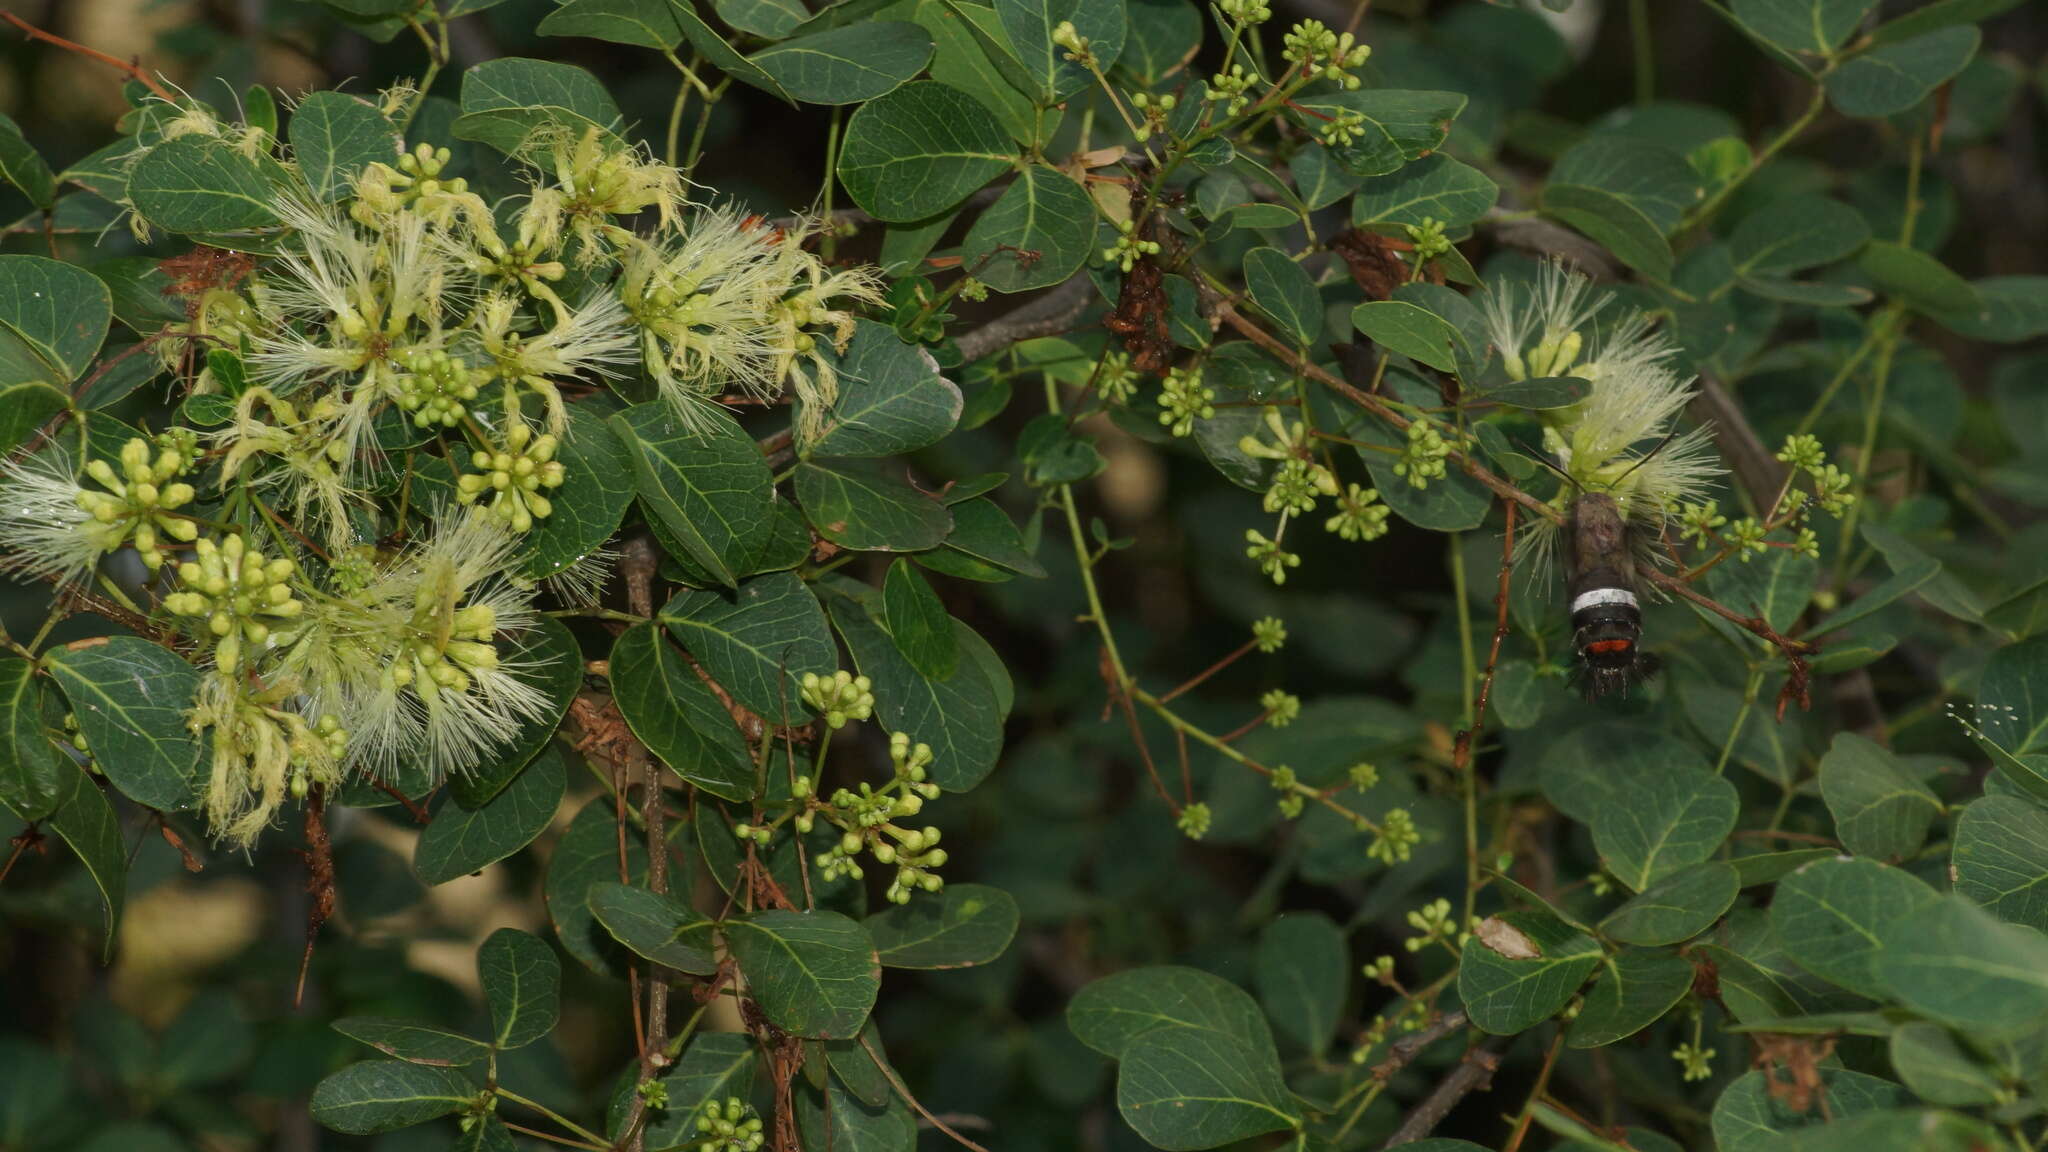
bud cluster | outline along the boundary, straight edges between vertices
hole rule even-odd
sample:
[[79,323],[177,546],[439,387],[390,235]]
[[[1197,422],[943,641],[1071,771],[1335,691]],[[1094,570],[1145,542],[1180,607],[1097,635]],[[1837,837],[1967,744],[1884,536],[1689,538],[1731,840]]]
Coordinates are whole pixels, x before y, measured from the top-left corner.
[[165,558],[158,546],[158,532],[187,543],[197,537],[197,526],[190,520],[169,514],[192,501],[196,495],[192,485],[175,480],[188,469],[194,458],[189,447],[162,446],[152,454],[150,442],[139,437],[128,440],[121,450],[119,472],[106,460],[92,460],[85,467],[86,474],[109,491],[79,490],[75,503],[92,518],[80,528],[90,543],[101,552],[112,552],[131,538],[145,564],[153,571],[161,567]]
[[[889,747],[895,776],[878,789],[862,781],[857,790],[838,788],[827,802],[813,802],[793,820],[798,833],[809,832],[818,816],[842,830],[839,840],[813,859],[828,880],[845,875],[857,879],[865,874],[858,858],[865,853],[878,865],[897,869],[885,896],[893,903],[906,904],[915,891],[938,892],[944,885],[936,870],[946,864],[947,851],[939,846],[941,831],[935,827],[905,828],[893,821],[914,816],[941,790],[926,779],[933,756],[928,744],[913,743],[905,733],[893,733]],[[808,777],[798,777],[792,788],[799,800],[809,800],[813,785]],[[766,829],[756,829],[750,838],[761,840]]]
[[560,443],[553,434],[535,435],[531,427],[517,422],[508,431],[502,449],[475,452],[471,462],[476,471],[459,477],[457,499],[463,505],[475,502],[486,493],[491,493],[489,512],[517,532],[530,531],[535,520],[548,517],[553,505],[541,490],[560,487],[565,477],[564,466],[554,458]]
[[305,604],[294,596],[291,582],[297,571],[295,562],[286,556],[268,560],[245,544],[242,535],[230,535],[217,544],[211,537],[197,541],[194,559],[180,565],[177,574],[182,590],[164,597],[164,607],[176,615],[205,620],[207,630],[216,640],[216,662],[223,671],[232,672],[239,666],[243,643],[260,646],[269,642],[273,625],[301,617]]
[[395,359],[405,373],[398,378],[396,404],[411,415],[412,422],[419,428],[452,427],[462,420],[488,374],[449,357],[445,351],[413,349],[399,354]]
[[754,1108],[738,1097],[728,1097],[724,1101],[710,1100],[703,1105],[695,1124],[700,1137],[690,1146],[697,1152],[758,1152],[766,1140],[763,1122]]
[[835,731],[850,721],[865,721],[870,719],[875,701],[870,677],[838,670],[828,677],[806,672],[801,679],[801,698],[808,706],[823,717],[827,725]]

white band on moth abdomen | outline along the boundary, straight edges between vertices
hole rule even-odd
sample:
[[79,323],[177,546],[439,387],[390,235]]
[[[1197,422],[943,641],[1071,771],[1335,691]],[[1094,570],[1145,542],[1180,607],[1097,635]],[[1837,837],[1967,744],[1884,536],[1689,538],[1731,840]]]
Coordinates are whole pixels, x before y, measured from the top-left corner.
[[1606,605],[1619,604],[1637,608],[1639,604],[1634,594],[1626,589],[1610,587],[1593,589],[1582,594],[1572,603],[1570,611],[1574,615],[1585,609]]

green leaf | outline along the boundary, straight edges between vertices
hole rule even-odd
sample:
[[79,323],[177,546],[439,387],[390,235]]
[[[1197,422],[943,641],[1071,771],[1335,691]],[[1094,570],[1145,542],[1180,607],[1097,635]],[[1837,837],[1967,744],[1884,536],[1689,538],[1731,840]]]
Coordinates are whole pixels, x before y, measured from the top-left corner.
[[751,568],[752,560],[765,552],[773,535],[774,519],[767,513],[773,499],[773,476],[753,439],[722,411],[707,411],[698,417],[702,433],[687,431],[664,403],[640,404],[610,417],[611,426],[633,455],[640,499],[649,512],[687,552],[687,558],[730,589]]
[[950,791],[963,791],[979,783],[992,770],[1001,751],[1002,731],[995,689],[977,661],[961,660],[949,678],[935,680],[921,674],[901,653],[884,628],[862,605],[835,597],[831,616],[861,672],[873,680],[877,714],[890,732],[906,732],[913,741],[929,744],[935,758],[929,770],[931,781]]
[[0,802],[23,820],[41,820],[55,809],[60,788],[60,756],[45,734],[45,694],[33,662],[15,657],[0,657]]
[[694,0],[669,0],[672,14],[690,45],[712,65],[733,78],[786,101],[791,99],[772,76],[744,56],[696,13]]
[[959,653],[952,620],[936,593],[908,559],[899,558],[890,567],[884,583],[884,623],[899,651],[928,680],[946,680],[957,667]]
[[951,513],[936,497],[915,487],[905,476],[902,461],[861,459],[829,460],[812,459],[798,463],[794,483],[799,504],[820,536],[842,547],[859,551],[921,551],[941,544],[952,525]]
[[[0,387],[39,381],[60,388],[86,375],[103,342],[112,319],[112,296],[106,284],[86,270],[60,261],[25,255],[0,255],[0,338]],[[13,403],[28,399],[29,394],[10,389],[6,394]],[[38,411],[49,406],[45,401],[30,400]]]
[[[594,971],[624,978],[628,956],[609,932],[595,919],[587,903],[591,892],[601,884],[619,881],[621,869],[613,799],[602,793],[585,804],[556,843],[547,865],[543,892],[550,917],[565,951]],[[642,837],[627,836],[625,874],[636,884],[644,881],[648,858]]]
[[1301,1118],[1283,1079],[1270,1034],[1246,1044],[1229,1035],[1195,1028],[1171,1027],[1149,1030],[1129,1045],[1120,1058],[1116,1098],[1120,1114],[1152,1146],[1171,1151],[1216,1148],[1268,1132],[1301,1127]]
[[168,812],[196,806],[204,786],[200,764],[203,749],[185,722],[200,685],[200,672],[164,648],[133,636],[114,636],[88,646],[54,649],[45,662],[65,695],[100,768],[120,792],[140,804]]
[[1798,194],[1770,200],[1745,216],[1729,238],[1729,252],[1739,274],[1746,276],[1777,276],[1832,262],[1856,253],[1870,237],[1870,229],[1862,214],[1838,201],[1821,196]]
[[1741,807],[1736,789],[1723,777],[1700,770],[1667,770],[1631,780],[1621,786],[1611,800],[1596,801],[1592,824],[1594,843],[1606,868],[1631,889],[1640,892],[1659,880],[1711,857],[1733,828]]
[[152,225],[173,233],[190,234],[219,233],[274,225],[279,221],[271,205],[276,194],[262,166],[224,141],[206,135],[186,135],[165,141],[146,151],[130,170],[127,191],[137,213]]
[[757,776],[747,743],[728,710],[678,652],[671,647],[656,624],[650,622],[632,626],[615,641],[610,660],[610,677],[615,703],[634,736],[682,779],[723,799],[741,802],[753,798]]
[[12,118],[0,116],[0,176],[25,194],[37,208],[51,210],[56,204],[56,178],[47,162],[26,140],[19,126]]
[[1797,306],[1823,308],[1855,307],[1872,302],[1875,294],[1857,285],[1798,281],[1744,276],[1737,283],[1744,291],[1767,300]]
[[1622,263],[1658,282],[1670,280],[1675,259],[1669,244],[1655,222],[1632,203],[1601,189],[1552,182],[1544,187],[1541,195],[1543,211],[1602,245]]
[[695,1125],[704,1105],[715,1100],[722,1104],[730,1096],[748,1097],[756,1058],[753,1039],[744,1033],[699,1032],[689,1043],[676,1063],[658,1078],[667,1090],[668,1106],[652,1115],[646,1127],[644,1145],[652,1150],[687,1147],[701,1137]]
[[1819,784],[1843,845],[1856,855],[1883,858],[1904,858],[1918,850],[1941,806],[1937,797],[1888,750],[1852,732],[1838,732],[1819,766]]
[[956,205],[1015,162],[1015,147],[997,119],[970,95],[936,81],[910,83],[863,105],[849,120],[837,164],[838,176],[856,204],[886,222],[920,221]]
[[1118,71],[1138,81],[1140,90],[1152,90],[1158,87],[1158,82],[1186,65],[1200,46],[1203,27],[1201,11],[1187,0],[1126,0],[1125,8],[1129,31],[1124,49],[1115,64]]
[[1876,971],[1880,943],[1896,920],[1918,909],[1928,907],[1939,897],[1912,874],[1862,858],[1832,858],[1807,865],[1779,883],[1770,908],[1770,925],[1788,956],[1805,969],[1854,993],[1881,998],[1886,988]]
[[[2014,762],[2017,757],[2048,752],[2048,635],[2037,636],[1996,650],[1985,664],[1978,685],[1975,718],[1990,748],[1998,750],[1993,763],[2019,782],[2030,787],[2034,784],[2023,765]],[[2036,796],[2048,795],[2048,791],[2035,791]]]
[[964,402],[959,389],[941,375],[929,354],[899,338],[890,326],[861,319],[844,353],[834,357],[839,380],[839,392],[814,436],[806,430],[807,421],[797,421],[798,443],[802,456],[877,457],[900,455],[937,442],[958,424]]
[[1555,409],[1569,407],[1583,400],[1591,393],[1592,387],[1588,381],[1575,377],[1540,377],[1490,384],[1477,393],[1478,399],[1533,410]]
[[1095,83],[1092,72],[1066,57],[1066,50],[1053,43],[1052,34],[1062,22],[1073,22],[1079,35],[1087,38],[1101,70],[1108,72],[1121,52],[1127,34],[1123,4],[1114,0],[994,0],[995,13],[1027,80],[1022,90],[1042,106],[1056,105]]
[[[943,551],[953,552],[980,565],[1036,578],[1044,578],[1045,568],[1027,550],[1022,534],[998,505],[985,497],[950,505],[955,527],[946,539]],[[922,563],[931,559],[934,554],[919,554],[916,558]],[[994,571],[993,578],[1002,579],[1002,571]],[[962,574],[939,568],[955,575]]]
[[1549,173],[1550,183],[1601,189],[1637,209],[1665,235],[1675,232],[1686,215],[1704,199],[1704,190],[1696,173],[1681,152],[1651,140],[1611,133],[1589,135],[1562,155]]
[[1972,283],[1978,298],[1970,308],[1936,314],[1935,319],[1955,333],[1970,339],[2004,343],[2019,342],[2048,333],[2048,276],[2006,276],[1981,279]]
[[58,791],[53,809],[44,822],[78,856],[99,893],[104,913],[104,956],[111,963],[116,933],[125,896],[125,884],[128,873],[127,855],[118,818],[106,796],[81,767],[67,757],[58,761]]
[[1926,1101],[1942,1105],[1969,1106],[1994,1103],[2003,1092],[1999,1079],[1981,1065],[1945,1027],[1928,1021],[1912,1021],[1899,1025],[1890,1035],[1889,1054],[1894,1068],[1907,1087]]
[[978,218],[961,244],[961,269],[997,291],[1009,293],[1028,291],[1064,282],[1080,269],[1093,249],[1097,222],[1094,204],[1083,187],[1063,173],[1041,165],[1025,166],[1001,197]]
[[1872,239],[1864,248],[1858,264],[1881,290],[1896,297],[1915,309],[1931,315],[1974,312],[1981,305],[1973,286],[1934,257],[1915,248],[1888,241]]
[[1132,969],[1092,982],[1075,995],[1067,1007],[1068,1026],[1084,1044],[1122,1062],[1118,1088],[1119,1107],[1127,1121],[1153,1145],[1166,1148],[1207,1148],[1296,1123],[1269,1028],[1251,997],[1238,987],[1212,974],[1181,966]]
[[[857,1039],[828,1041],[824,1043],[825,1058],[834,1077],[855,1100],[871,1109],[884,1106],[896,1093],[880,1060],[886,1051],[872,1015]],[[872,936],[872,922],[868,926]]]
[[1788,549],[1771,549],[1765,555],[1749,561],[1720,565],[1710,575],[1709,588],[1717,600],[1744,613],[1762,616],[1771,627],[1782,632],[1790,628],[1811,601],[1818,578],[1818,561]]
[[474,811],[495,797],[534,760],[555,733],[583,681],[583,660],[577,639],[559,619],[542,616],[522,634],[510,650],[501,653],[501,661],[526,670],[521,678],[547,700],[546,708],[524,720],[489,751],[489,757],[478,768],[449,780],[448,788],[458,805]]
[[[493,1115],[484,1115],[469,1129],[460,1133],[453,1148],[455,1152],[518,1152],[518,1146],[504,1121]],[[492,4],[497,0],[486,0]]]
[[1925,99],[1936,87],[1954,77],[1976,54],[1980,37],[1977,27],[1962,25],[1940,29],[1912,39],[1882,44],[1851,58],[1827,76],[1823,82],[1832,106],[1844,115],[1860,118],[1881,118],[1908,111]]
[[[1356,452],[1365,465],[1382,500],[1400,517],[1419,527],[1435,531],[1464,531],[1481,525],[1493,504],[1493,494],[1458,468],[1449,468],[1446,476],[1430,480],[1426,488],[1419,489],[1392,470],[1394,454],[1360,447]],[[1348,434],[1368,444],[1399,450],[1406,444],[1405,436],[1379,421],[1360,415],[1346,428]],[[1388,374],[1388,390],[1398,400],[1427,407],[1442,403],[1436,392],[1403,372]],[[1437,319],[1418,308],[1420,315]]]
[[756,53],[749,58],[796,100],[819,105],[846,105],[871,100],[897,88],[921,72],[933,54],[933,38],[919,25],[903,21],[873,21],[853,24],[787,40]]
[[577,36],[663,51],[674,49],[684,38],[669,0],[569,0],[543,17],[534,30],[543,36]]
[[559,807],[566,787],[565,764],[558,748],[551,743],[488,802],[472,811],[446,797],[435,806],[433,819],[419,839],[414,854],[414,871],[423,882],[433,886],[473,873],[520,850],[545,830]]
[[1629,949],[1603,959],[1580,1012],[1568,1028],[1567,1043],[1572,1048],[1602,1047],[1633,1035],[1658,1020],[1691,990],[1694,979],[1694,965],[1683,957],[1663,952]]
[[873,943],[859,923],[837,913],[825,911],[802,912],[771,910],[726,922],[722,927],[728,946],[747,981],[747,991],[771,1022],[794,1035],[825,1038],[857,1037],[875,1001],[880,986],[880,968]]
[[526,536],[522,564],[526,574],[539,580],[556,575],[603,546],[617,530],[635,495],[635,463],[632,453],[607,421],[612,406],[594,399],[568,404],[568,426],[555,457],[564,465],[565,482],[549,494],[552,515],[536,521]]
[[1783,50],[1825,56],[1832,54],[1858,25],[1876,0],[1732,0],[1731,6],[1736,19],[1756,35]]
[[1498,199],[1498,186],[1482,172],[1443,153],[1435,153],[1384,175],[1367,178],[1359,186],[1351,209],[1354,224],[1420,225],[1426,217],[1442,221],[1449,230],[1462,227],[1482,218]]
[[817,599],[798,577],[790,573],[771,573],[744,582],[735,593],[695,589],[682,590],[660,611],[659,618],[716,682],[745,707],[776,724],[802,714],[797,685],[806,672],[829,676],[837,666],[837,656],[826,621]]
[[1484,921],[1462,947],[1457,989],[1475,1028],[1500,1036],[1522,1032],[1563,1009],[1604,955],[1596,941],[1548,913],[1532,909],[1512,909]]
[[[834,1152],[912,1152],[917,1145],[918,1121],[904,1101],[892,1093],[873,1105],[859,1099],[837,1078],[829,1079],[821,1092],[808,1086],[796,1095],[796,1121],[806,1149],[830,1149]],[[866,1061],[866,1052],[860,1051],[857,1057]]]
[[1750,1070],[1723,1090],[1712,1111],[1711,1126],[1717,1152],[1784,1152],[1792,1132],[1907,1102],[1903,1090],[1889,1081],[1838,1067],[1822,1066],[1816,1070],[1824,1090],[1816,1093],[1809,1112],[1795,1114],[1773,1089],[1771,1075],[1759,1070]]
[[560,964],[552,948],[540,938],[516,929],[501,928],[485,940],[478,953],[479,978],[492,1020],[493,1043],[500,1051],[518,1049],[552,1032],[560,1013]]
[[635,885],[607,882],[595,884],[587,896],[590,913],[622,944],[644,958],[673,969],[699,975],[709,975],[718,968],[711,949],[710,922],[672,898]]
[[1270,1051],[1272,1043],[1265,1019],[1251,996],[1227,980],[1198,969],[1175,966],[1133,968],[1089,983],[1073,996],[1065,1010],[1068,1027],[1083,1044],[1113,1059],[1121,1059],[1138,1040],[1154,1030],[1177,1028],[1213,1033],[1234,1047],[1256,1051],[1262,1046]]
[[2048,1021],[2048,937],[2035,929],[2002,922],[1959,895],[1950,895],[1931,900],[1892,920],[1883,932],[1875,962],[1875,977],[1894,998],[1920,1014],[1981,1038],[2009,1038],[2029,1035]]
[[1737,872],[1742,887],[1747,888],[1775,882],[1809,863],[1839,855],[1834,848],[1811,848],[1759,853],[1738,857],[1730,862]]
[[319,199],[331,202],[348,195],[357,172],[373,162],[395,163],[401,146],[399,129],[370,102],[338,91],[322,91],[309,94],[294,111],[287,128],[293,156],[309,187]]
[[1959,24],[1983,21],[2020,5],[2024,0],[1929,0],[1929,2],[1880,24],[1872,33],[1873,43],[1889,43],[1913,38],[1934,30]]
[[1436,314],[1414,304],[1398,300],[1366,302],[1355,307],[1352,314],[1353,325],[1362,334],[1388,351],[1411,358],[1444,372],[1455,372],[1457,364],[1457,354],[1464,342],[1463,333]]
[[1689,940],[1706,930],[1732,906],[1742,884],[1734,865],[1716,861],[1688,868],[1663,878],[1609,914],[1599,925],[1603,934],[1619,942],[1640,945],[1667,945]]
[[540,60],[510,57],[481,62],[464,72],[460,96],[460,113],[451,131],[457,139],[479,142],[509,155],[515,154],[537,128],[550,124],[563,125],[579,136],[592,125],[615,137],[623,130],[623,119],[616,104],[602,82],[583,68]]
[[1319,1058],[1329,1047],[1342,1012],[1351,966],[1343,932],[1328,917],[1318,912],[1284,914],[1268,923],[1259,938],[1254,964],[1255,988],[1270,1020],[1278,1031]]
[[1296,122],[1309,130],[1341,113],[1355,112],[1364,118],[1354,142],[1329,148],[1332,158],[1345,170],[1359,177],[1383,176],[1442,147],[1452,122],[1463,110],[1469,98],[1458,92],[1365,88],[1297,97]]
[[713,6],[720,19],[736,30],[771,39],[780,39],[787,36],[812,16],[801,0],[713,0]]
[[[66,392],[40,379],[0,385],[0,445],[9,450],[25,444],[51,418],[71,407],[72,401]],[[0,372],[15,370],[42,375],[44,368],[40,361],[26,355],[22,344],[0,329]]]
[[908,904],[892,906],[864,921],[883,966],[908,969],[955,969],[991,963],[1003,954],[1017,931],[1020,913],[1015,899],[1002,889],[978,884],[949,884],[936,895],[916,894]]
[[1316,341],[1323,327],[1323,308],[1316,286],[1305,270],[1278,248],[1260,247],[1249,252],[1243,257],[1247,289],[1254,304],[1276,322],[1298,347],[1311,347]]
[[2002,920],[2048,931],[2048,813],[2036,805],[2012,796],[1986,795],[1965,806],[1955,828],[1952,863],[1955,891],[1985,907]]
[[313,1120],[328,1128],[353,1135],[371,1135],[408,1127],[464,1109],[478,1096],[478,1089],[453,1069],[389,1060],[369,1060],[350,1065],[322,1079],[311,1096],[310,1107]]
[[405,1062],[446,1067],[461,1067],[476,1063],[491,1053],[490,1045],[455,1033],[410,1021],[376,1017],[351,1016],[335,1020],[331,1026],[334,1030]]

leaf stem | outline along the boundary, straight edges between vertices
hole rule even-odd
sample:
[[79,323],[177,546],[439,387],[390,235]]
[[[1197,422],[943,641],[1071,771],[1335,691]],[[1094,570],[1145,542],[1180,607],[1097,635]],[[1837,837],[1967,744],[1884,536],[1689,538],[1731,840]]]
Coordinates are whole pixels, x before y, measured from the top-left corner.
[[604,1138],[566,1118],[545,1105],[514,1092],[500,1085],[493,1085],[492,1091],[506,1101],[537,1112],[588,1142],[590,1146],[601,1150],[610,1148]]

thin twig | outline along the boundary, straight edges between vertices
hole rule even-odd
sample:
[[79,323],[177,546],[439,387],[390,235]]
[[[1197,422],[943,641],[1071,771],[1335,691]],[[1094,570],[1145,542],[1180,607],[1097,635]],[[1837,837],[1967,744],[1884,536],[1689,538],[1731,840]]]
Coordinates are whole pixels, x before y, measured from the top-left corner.
[[1389,1079],[1414,1059],[1427,1047],[1442,1038],[1465,1028],[1470,1022],[1463,1008],[1440,1016],[1420,1030],[1400,1037],[1389,1045],[1387,1056],[1372,1068],[1372,1076],[1383,1081]]
[[123,61],[111,55],[42,30],[10,12],[0,11],[0,18],[15,26],[31,38],[46,42],[65,50],[104,63],[121,71],[146,87],[155,95],[168,102],[176,103],[175,96],[146,73],[136,61]]
[[1466,1053],[1460,1061],[1426,1098],[1415,1106],[1401,1124],[1381,1147],[1385,1150],[1425,1138],[1467,1094],[1490,1087],[1491,1078],[1500,1061],[1497,1039],[1491,1039]]
[[[666,812],[661,763],[653,758],[643,744],[634,740],[627,751],[628,771],[641,780],[643,789],[643,820],[648,849],[647,888],[658,895],[667,893]],[[659,965],[649,969],[646,1022],[640,1074],[643,1079],[657,1078],[668,1062],[665,1050],[667,1041],[668,979]],[[659,560],[649,539],[638,535],[625,544],[619,567],[626,587],[629,610],[643,617],[653,616],[653,586]],[[645,1143],[639,1122],[646,1106],[636,1093],[628,1129],[631,1138],[623,1145],[631,1152],[636,1152]]]
[[1198,686],[1253,650],[1259,642],[1256,638],[1245,643],[1201,672],[1159,697],[1161,703],[1169,702]]
[[892,1068],[875,1049],[865,1034],[858,1039],[861,1046],[900,1097],[934,1128],[972,1152],[989,1152],[986,1148],[965,1136],[923,1106],[910,1092]]
[[34,822],[30,822],[22,831],[11,838],[13,847],[4,865],[0,867],[0,883],[3,883],[18,860],[29,847],[40,845],[44,839]]
[[[1397,431],[1404,431],[1412,421],[1397,412],[1379,397],[1366,392],[1324,369],[1241,314],[1229,302],[1219,301],[1214,309],[1217,318],[1266,350],[1293,370],[1339,393]],[[1517,503],[1536,515],[1562,523],[1563,513],[1494,474],[1469,455],[1453,448],[1448,458],[1457,462],[1467,474],[1505,500]]]
[[1484,723],[1503,641],[1508,632],[1511,578],[1513,568],[1516,506],[1508,502],[1504,507],[1505,524],[1502,557],[1495,600],[1497,618],[1483,677],[1473,712],[1472,724],[1458,735],[1454,743],[1453,767],[1463,790],[1466,844],[1467,888],[1464,904],[1464,918],[1470,921],[1479,885],[1477,827],[1477,781],[1473,761],[1475,743]]
[[1560,1025],[1544,1059],[1534,1086],[1526,1099],[1510,1139],[1501,1152],[1518,1152],[1523,1141],[1526,1137],[1534,1116],[1535,1105],[1546,1093],[1551,1075],[1564,1042],[1565,1029]]
[[1059,334],[1069,330],[1086,310],[1095,288],[1087,276],[1080,276],[959,337],[955,342],[963,363],[975,361],[1025,340]]
[[1788,677],[1777,701],[1776,716],[1781,721],[1788,705],[1796,701],[1803,710],[1810,707],[1808,662],[1804,657],[1813,650],[1811,645],[1776,632],[1762,616],[1745,616],[1694,590],[1680,578],[1655,568],[1646,567],[1640,569],[1650,582],[1743,628],[1780,649],[1788,662]]

